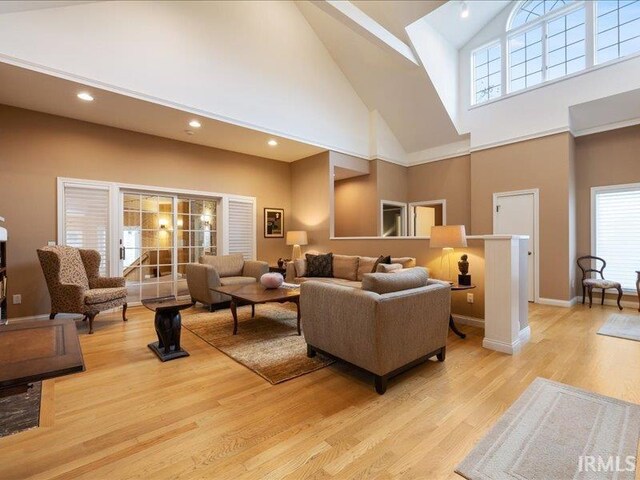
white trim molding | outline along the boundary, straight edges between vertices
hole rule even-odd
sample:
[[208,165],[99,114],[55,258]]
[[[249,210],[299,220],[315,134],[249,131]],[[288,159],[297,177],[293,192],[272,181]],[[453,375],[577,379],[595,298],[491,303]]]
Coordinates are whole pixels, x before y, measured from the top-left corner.
[[407,219],[408,223],[408,232],[411,237],[415,236],[415,224],[414,220],[415,212],[415,207],[424,206],[431,206],[442,205],[442,225],[447,225],[446,212],[447,214],[446,205],[446,199],[438,199],[434,200],[413,202],[408,203]]
[[576,296],[570,300],[563,300],[547,298],[538,298],[536,302],[539,304],[553,306],[565,308],[570,308],[576,304]]
[[430,148],[423,150],[407,154],[407,161],[405,166],[414,166],[458,157],[470,154],[470,139],[460,141]]
[[401,238],[407,236],[408,226],[408,204],[403,202],[394,201],[388,200],[380,200],[380,212],[379,216],[380,220],[379,227],[379,233],[381,237],[388,237],[384,235],[384,206],[388,205],[400,207],[402,211],[401,217],[402,221],[401,235],[397,236],[393,236],[389,238]]
[[459,324],[471,326],[480,328],[485,329],[485,320],[480,318],[468,316],[452,313],[451,315],[455,322]]

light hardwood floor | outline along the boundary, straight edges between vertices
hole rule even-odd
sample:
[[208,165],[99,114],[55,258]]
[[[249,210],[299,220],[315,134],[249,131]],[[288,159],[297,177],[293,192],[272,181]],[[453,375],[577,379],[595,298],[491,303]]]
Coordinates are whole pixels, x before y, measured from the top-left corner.
[[[116,313],[97,318],[94,336],[79,327],[87,372],[44,383],[43,427],[0,439],[0,478],[172,479],[213,478],[316,478],[406,478],[455,479],[454,467],[534,379],[540,376],[640,404],[640,342],[595,335],[599,327],[616,308],[596,306],[567,309],[531,305],[532,341],[520,355],[513,357],[481,348],[481,330],[462,326],[469,335],[465,341],[450,334],[446,362],[429,362],[393,380],[384,396],[376,395],[370,377],[339,364],[274,387],[183,328],[183,344],[192,356],[162,364],[145,345],[155,339],[151,312],[141,308],[131,309],[128,323],[123,324]],[[637,311],[627,308],[623,313],[639,315]]]

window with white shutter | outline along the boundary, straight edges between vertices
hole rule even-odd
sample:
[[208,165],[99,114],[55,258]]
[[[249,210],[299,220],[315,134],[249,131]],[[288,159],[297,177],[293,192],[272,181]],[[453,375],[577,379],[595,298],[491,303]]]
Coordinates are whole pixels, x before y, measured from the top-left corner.
[[593,215],[594,255],[601,257],[606,261],[605,278],[620,282],[625,290],[635,291],[636,271],[640,263],[640,184],[610,188],[612,187],[593,188]]
[[64,184],[63,190],[62,213],[62,228],[61,237],[63,245],[96,250],[101,254],[100,275],[109,275],[109,191],[108,187],[88,185]]
[[255,259],[255,204],[253,200],[230,198],[228,201],[228,253],[233,254],[242,253],[246,260],[251,260]]

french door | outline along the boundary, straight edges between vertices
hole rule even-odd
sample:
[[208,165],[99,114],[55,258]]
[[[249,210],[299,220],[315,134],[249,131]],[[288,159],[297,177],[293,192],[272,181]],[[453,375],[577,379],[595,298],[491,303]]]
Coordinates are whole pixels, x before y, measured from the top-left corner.
[[188,295],[186,279],[186,264],[198,261],[201,255],[216,255],[218,251],[218,212],[219,198],[202,198],[156,192],[121,191],[121,223],[120,254],[122,273],[126,281],[129,303],[138,302],[144,299],[170,295]]

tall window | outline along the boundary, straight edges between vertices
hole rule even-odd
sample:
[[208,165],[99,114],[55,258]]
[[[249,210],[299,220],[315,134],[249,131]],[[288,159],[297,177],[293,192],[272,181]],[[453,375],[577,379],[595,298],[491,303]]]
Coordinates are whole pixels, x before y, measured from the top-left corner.
[[478,50],[473,53],[474,93],[474,103],[481,103],[487,100],[501,96],[501,48],[500,43],[495,43],[491,45]]
[[[595,65],[640,52],[640,0],[529,0],[522,2],[516,2],[504,34],[488,47],[479,49],[471,53],[472,73],[472,104],[478,104],[511,92],[517,92],[544,82],[564,77],[590,68]],[[500,73],[493,78],[502,77],[499,85],[491,80],[489,66],[492,73]],[[501,48],[506,48],[506,58],[500,58]]]
[[596,11],[596,63],[601,63],[640,51],[640,1],[608,0],[597,2]]
[[618,188],[607,187],[594,189],[593,213],[594,239],[594,255],[604,258],[607,263],[605,274],[607,278],[621,282],[623,289],[634,290],[636,277],[635,271],[640,263],[640,202],[640,184],[629,186],[622,186]]

